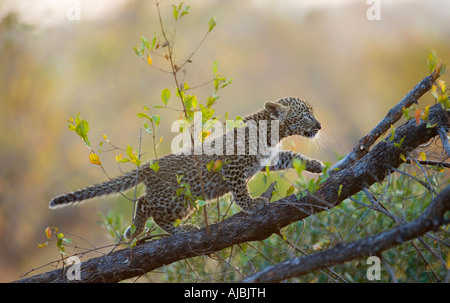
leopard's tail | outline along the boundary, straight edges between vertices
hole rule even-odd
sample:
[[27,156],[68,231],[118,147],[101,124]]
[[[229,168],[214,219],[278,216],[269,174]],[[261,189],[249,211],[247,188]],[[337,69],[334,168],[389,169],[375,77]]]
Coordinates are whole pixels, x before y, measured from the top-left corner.
[[136,170],[100,184],[95,185],[69,193],[62,195],[58,196],[51,200],[48,208],[53,209],[82,202],[93,198],[121,192],[129,189],[142,182],[143,180],[142,171],[137,175]]

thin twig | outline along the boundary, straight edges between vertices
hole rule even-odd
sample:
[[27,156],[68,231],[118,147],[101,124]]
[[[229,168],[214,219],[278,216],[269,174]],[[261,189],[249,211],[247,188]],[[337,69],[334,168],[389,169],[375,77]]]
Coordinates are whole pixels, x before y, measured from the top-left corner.
[[446,152],[448,157],[450,157],[450,145],[447,134],[448,130],[445,127],[441,126],[439,127],[438,128],[438,133],[443,145],[443,147],[445,151]]
[[428,165],[440,167],[450,168],[450,163],[448,162],[439,161],[427,160],[420,160],[416,159],[412,160],[411,158],[407,158],[405,163],[411,164],[418,163],[422,165]]

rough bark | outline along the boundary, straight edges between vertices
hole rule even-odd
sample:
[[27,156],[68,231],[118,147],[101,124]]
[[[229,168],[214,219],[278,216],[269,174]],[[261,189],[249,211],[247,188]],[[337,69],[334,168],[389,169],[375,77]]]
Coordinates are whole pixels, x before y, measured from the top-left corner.
[[[250,215],[240,212],[218,223],[209,226],[209,233],[204,229],[195,232],[163,238],[134,247],[132,251],[125,249],[114,252],[109,255],[90,259],[81,264],[81,279],[72,282],[115,282],[141,275],[165,265],[181,260],[218,251],[236,244],[266,239],[284,227],[318,212],[325,211],[340,204],[343,200],[376,182],[380,182],[391,172],[391,168],[397,168],[403,161],[400,156],[437,136],[439,127],[448,128],[450,124],[448,114],[438,104],[430,108],[429,121],[438,125],[428,129],[424,120],[418,126],[413,118],[396,129],[394,140],[381,141],[374,148],[363,155],[359,159],[355,158],[340,169],[330,172],[330,176],[314,194],[309,194],[299,200],[294,194],[267,205],[258,214]],[[69,282],[63,269],[58,269],[19,280],[16,282]],[[419,89],[420,93],[414,95],[417,99],[427,91],[423,89],[423,85],[418,85],[413,90]],[[433,74],[422,80],[427,82],[427,87],[437,78]],[[404,138],[401,148],[393,146]],[[446,198],[448,198],[448,191],[444,191]]]

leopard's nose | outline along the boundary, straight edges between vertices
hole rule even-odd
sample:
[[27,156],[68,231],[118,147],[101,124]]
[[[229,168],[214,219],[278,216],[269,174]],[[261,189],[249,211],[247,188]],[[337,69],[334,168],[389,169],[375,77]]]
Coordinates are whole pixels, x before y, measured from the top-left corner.
[[320,123],[318,121],[316,124],[316,129],[319,130],[322,128]]

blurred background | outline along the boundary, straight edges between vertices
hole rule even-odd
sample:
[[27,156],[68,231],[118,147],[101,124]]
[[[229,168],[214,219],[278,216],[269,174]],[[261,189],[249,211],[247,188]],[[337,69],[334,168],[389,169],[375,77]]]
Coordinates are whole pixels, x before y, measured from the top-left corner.
[[[175,91],[172,76],[154,68],[170,69],[165,58],[154,58],[153,68],[134,54],[133,47],[141,44],[141,35],[151,39],[155,31],[161,33],[155,5],[151,0],[80,0],[79,20],[73,20],[71,13],[78,1],[42,0],[0,0],[0,282],[14,281],[30,270],[36,269],[60,257],[52,242],[49,247],[37,248],[47,240],[44,229],[52,224],[81,247],[97,247],[113,243],[112,239],[100,222],[99,212],[107,213],[111,208],[122,215],[127,222],[131,222],[131,204],[117,198],[105,198],[83,206],[50,211],[47,204],[54,196],[107,180],[101,167],[89,163],[89,152],[76,134],[67,129],[67,120],[78,113],[90,123],[89,139],[97,152],[104,133],[115,146],[139,148],[142,122],[135,114],[143,111],[143,105],[162,105],[160,94],[165,87]],[[321,136],[312,142],[299,138],[286,142],[285,147],[334,164],[338,155],[346,154],[412,87],[428,74],[426,59],[432,49],[445,62],[450,63],[450,1],[446,0],[380,0],[379,20],[369,20],[366,13],[372,7],[364,1],[324,0],[318,1],[270,0],[198,0],[184,2],[192,8],[178,23],[175,42],[176,59],[180,62],[192,53],[207,31],[210,17],[216,16],[217,25],[187,65],[184,80],[193,87],[212,80],[212,63],[217,59],[219,72],[232,80],[232,84],[221,90],[215,114],[232,119],[260,109],[265,101],[287,96],[298,96],[310,101],[323,128]],[[170,125],[180,115],[173,110],[153,110],[162,120],[158,137],[164,137],[157,155],[169,154],[171,139],[176,135],[170,132]],[[103,152],[99,155],[109,176],[113,177],[121,174],[114,158],[120,151]],[[172,5],[180,2],[165,0],[161,5],[163,20],[167,32],[173,29]],[[191,91],[203,104],[214,89],[210,83]],[[151,135],[143,133],[141,146],[146,160],[153,158]],[[433,103],[432,95],[428,94],[421,100],[420,107]],[[169,106],[178,107],[173,93]],[[34,274],[52,269],[48,266],[30,273]],[[120,167],[124,171],[134,168],[125,164]]]

